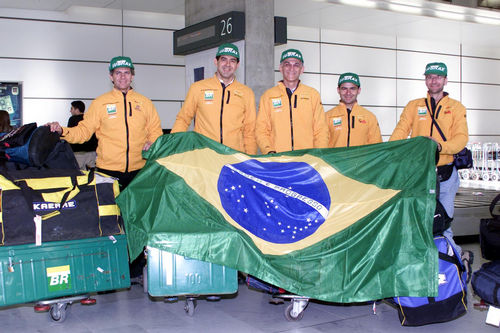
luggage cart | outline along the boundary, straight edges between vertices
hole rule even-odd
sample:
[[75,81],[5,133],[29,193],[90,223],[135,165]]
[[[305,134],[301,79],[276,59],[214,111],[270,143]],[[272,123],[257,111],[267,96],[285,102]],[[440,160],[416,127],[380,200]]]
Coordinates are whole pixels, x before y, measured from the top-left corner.
[[287,321],[299,321],[303,318],[304,314],[304,310],[305,310],[309,303],[310,298],[309,297],[290,294],[279,294],[277,295],[273,295],[273,299],[274,298],[290,299],[290,304],[286,307],[284,311],[284,315]]
[[493,158],[494,154],[492,148],[493,144],[491,143],[484,143],[483,146],[483,150],[484,158],[483,167],[481,175],[481,179],[485,181],[488,181],[492,179],[492,175],[494,171],[495,166],[495,162]]
[[96,302],[89,294],[95,292],[129,288],[130,284],[128,261],[127,244],[125,234],[106,237],[92,238],[79,240],[47,242],[38,247],[34,244],[17,245],[0,247],[0,307],[9,305],[35,302],[34,308],[36,312],[48,312],[52,321],[63,322],[70,305],[78,301],[84,305],[90,305]]
[[484,161],[483,156],[483,152],[481,143],[473,143],[472,146],[473,163],[473,167],[470,171],[468,175],[468,178],[463,178],[466,179],[475,180],[479,180],[482,169],[483,161]]
[[283,304],[285,299],[290,299],[290,304],[286,307],[284,311],[284,315],[287,321],[299,321],[303,318],[304,312],[309,303],[310,298],[306,296],[302,296],[289,293],[283,289],[272,285],[250,275],[247,275],[246,282],[249,287],[254,289],[263,291],[267,293],[271,294],[270,303],[277,304]]
[[43,301],[39,301],[34,307],[34,312],[49,312],[50,317],[53,321],[58,322],[62,322],[66,319],[67,311],[69,310],[69,306],[78,301],[83,305],[92,305],[96,303],[96,299],[90,297],[90,294],[85,294],[77,296],[61,298],[50,300]]
[[491,180],[494,181],[499,181],[500,179],[500,144],[494,142],[493,147],[493,157],[492,157],[494,164],[494,169],[492,172]]
[[184,310],[188,316],[193,316],[197,305],[197,299],[203,294],[208,301],[216,301],[220,300],[220,295],[225,294],[233,294],[237,292],[238,286],[237,271],[231,268],[189,258],[174,254],[151,247],[147,247],[147,264],[143,275],[144,291],[155,297],[164,297],[166,302],[176,302],[180,296],[185,298]]

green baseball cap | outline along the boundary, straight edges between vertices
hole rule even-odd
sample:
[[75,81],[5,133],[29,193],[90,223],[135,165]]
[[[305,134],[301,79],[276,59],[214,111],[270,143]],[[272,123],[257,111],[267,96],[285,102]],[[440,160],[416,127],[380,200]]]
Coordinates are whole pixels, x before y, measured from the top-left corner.
[[220,45],[217,52],[216,57],[218,57],[222,55],[227,55],[232,56],[238,59],[239,61],[240,57],[240,56],[238,48],[236,45],[230,43],[226,43],[221,45]]
[[438,62],[434,62],[426,65],[426,67],[424,75],[433,74],[435,74],[446,77],[447,75],[447,67],[444,63]]
[[359,77],[357,74],[349,72],[348,72],[341,74],[338,81],[338,86],[340,87],[342,83],[349,82],[354,84],[359,87],[360,87],[360,82]]
[[115,68],[124,67],[134,69],[134,66],[132,62],[130,57],[120,56],[118,56],[111,59],[109,67],[109,71],[113,71]]
[[283,51],[281,55],[280,62],[281,63],[285,60],[289,58],[294,58],[300,60],[303,64],[304,62],[303,57],[301,52],[299,50],[295,49],[288,49],[284,51]]

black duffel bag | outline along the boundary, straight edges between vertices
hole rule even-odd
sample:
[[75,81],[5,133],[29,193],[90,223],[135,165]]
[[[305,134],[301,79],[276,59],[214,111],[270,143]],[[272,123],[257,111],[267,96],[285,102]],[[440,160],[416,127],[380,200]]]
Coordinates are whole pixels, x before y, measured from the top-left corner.
[[500,200],[500,194],[498,194],[491,203],[489,208],[492,218],[484,219],[480,219],[480,245],[483,258],[490,260],[500,260],[500,205],[497,206]]
[[[43,242],[80,239],[114,235],[123,233],[123,222],[115,199],[119,192],[117,180],[106,175],[91,171],[70,170],[66,169],[34,170],[26,170],[10,171],[0,173],[0,245],[14,245],[34,243],[39,244]],[[37,232],[40,236],[37,240]]]

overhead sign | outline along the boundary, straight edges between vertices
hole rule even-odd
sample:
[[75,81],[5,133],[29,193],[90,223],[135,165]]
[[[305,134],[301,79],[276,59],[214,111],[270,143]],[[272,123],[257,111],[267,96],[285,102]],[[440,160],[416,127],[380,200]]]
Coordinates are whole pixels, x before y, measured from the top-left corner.
[[223,43],[229,42],[233,42],[244,39],[245,35],[245,13],[237,11],[233,11],[228,13],[221,15],[174,32],[174,55],[185,55],[215,47]]
[[[244,12],[232,11],[174,32],[174,55],[185,55],[198,52],[219,46],[223,43],[236,42],[245,38],[245,16]],[[274,37],[275,45],[287,44],[287,19],[284,17],[274,17]]]

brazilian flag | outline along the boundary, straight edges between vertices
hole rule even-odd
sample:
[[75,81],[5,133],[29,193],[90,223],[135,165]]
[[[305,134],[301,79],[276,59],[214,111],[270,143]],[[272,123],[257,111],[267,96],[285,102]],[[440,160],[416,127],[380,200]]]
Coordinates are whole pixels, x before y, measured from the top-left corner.
[[146,245],[177,254],[230,267],[250,274],[293,293],[331,302],[358,302],[397,296],[437,296],[438,278],[438,254],[431,235],[436,198],[435,143],[423,137],[360,147],[303,150],[270,155],[251,156],[231,149],[194,132],[169,134],[160,137],[145,155],[147,164],[117,200],[125,222],[131,258],[135,258]]

